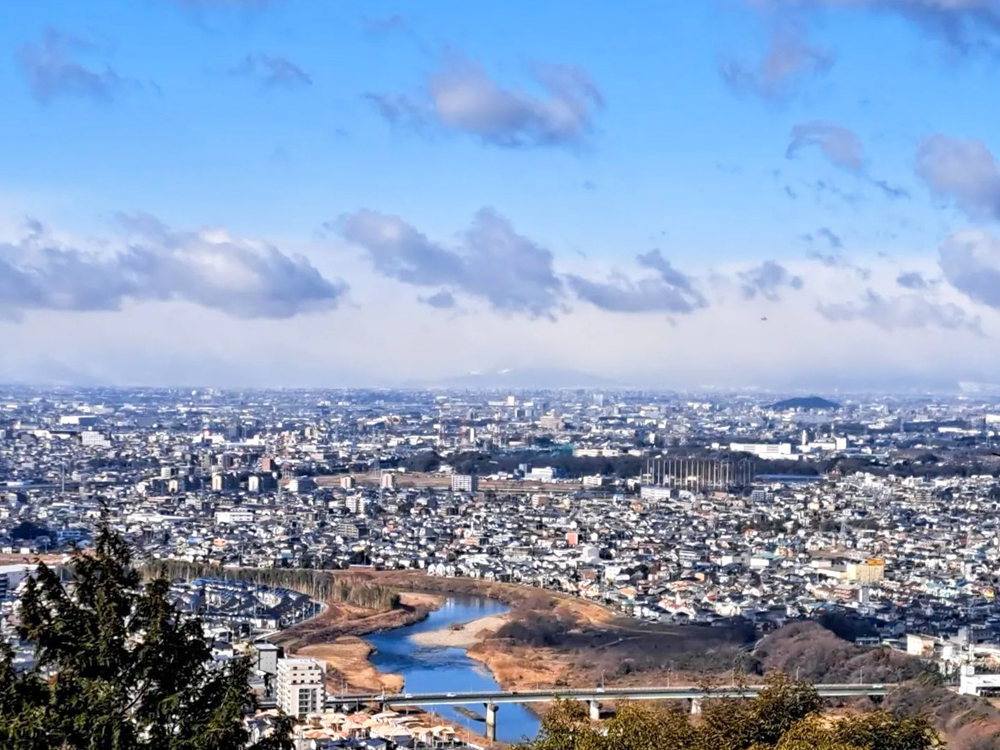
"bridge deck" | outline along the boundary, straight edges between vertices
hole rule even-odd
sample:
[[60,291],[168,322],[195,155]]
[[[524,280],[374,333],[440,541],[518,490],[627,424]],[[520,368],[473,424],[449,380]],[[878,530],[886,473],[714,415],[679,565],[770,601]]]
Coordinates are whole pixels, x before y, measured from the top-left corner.
[[[335,704],[375,703],[385,706],[414,705],[428,706],[441,705],[526,703],[554,701],[558,699],[568,699],[588,701],[623,700],[671,700],[754,697],[765,686],[757,685],[743,686],[720,686],[709,689],[694,686],[572,689],[500,692],[374,694],[333,696],[328,698],[328,703]],[[886,695],[896,686],[891,684],[819,684],[814,686],[821,697],[878,696]]]

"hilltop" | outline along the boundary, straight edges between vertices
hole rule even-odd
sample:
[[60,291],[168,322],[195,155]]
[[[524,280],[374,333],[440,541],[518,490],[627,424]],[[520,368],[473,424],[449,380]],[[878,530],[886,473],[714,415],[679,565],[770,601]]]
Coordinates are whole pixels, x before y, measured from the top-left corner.
[[836,403],[817,396],[791,398],[772,404],[771,408],[777,410],[803,409],[804,410],[831,410],[838,409],[840,405]]

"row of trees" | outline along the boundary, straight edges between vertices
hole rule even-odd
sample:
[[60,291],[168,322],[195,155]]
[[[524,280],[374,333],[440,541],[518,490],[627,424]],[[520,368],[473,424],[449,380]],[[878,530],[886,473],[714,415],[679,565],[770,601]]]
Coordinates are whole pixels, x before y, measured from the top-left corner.
[[347,604],[377,611],[387,611],[399,605],[399,593],[394,589],[361,577],[345,575],[336,576],[327,571],[316,569],[278,568],[231,568],[202,563],[179,561],[167,561],[155,567],[148,567],[145,572],[149,576],[164,575],[172,580],[192,581],[201,578],[217,578],[291,590],[306,594],[315,600],[332,604]]
[[883,711],[829,720],[820,714],[822,700],[812,685],[792,681],[780,674],[771,678],[758,697],[752,700],[709,700],[697,722],[678,708],[663,708],[632,703],[624,705],[602,728],[590,722],[587,708],[578,701],[558,703],[543,719],[542,731],[538,738],[521,746],[520,750],[924,750],[938,743],[936,734],[924,718],[899,718]]

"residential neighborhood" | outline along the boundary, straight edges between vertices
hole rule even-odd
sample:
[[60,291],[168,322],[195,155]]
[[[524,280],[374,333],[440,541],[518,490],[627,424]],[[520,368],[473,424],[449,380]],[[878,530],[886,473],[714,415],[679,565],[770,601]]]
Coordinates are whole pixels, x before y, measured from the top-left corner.
[[[25,669],[31,665],[31,646],[14,638],[18,593],[40,559],[56,564],[77,548],[87,548],[102,521],[125,535],[145,562],[236,569],[416,570],[429,575],[525,584],[594,601],[641,620],[665,624],[731,625],[742,621],[762,634],[800,618],[849,613],[867,625],[861,640],[938,658],[944,675],[956,680],[963,665],[990,662],[1000,651],[1000,520],[1000,459],[994,449],[1000,429],[1000,403],[974,397],[911,400],[878,398],[776,400],[761,396],[558,391],[510,394],[362,391],[332,392],[6,388],[0,395],[0,609],[3,631]],[[175,581],[171,597],[181,611],[201,618],[221,660],[236,655],[233,644],[301,622],[321,612],[321,603],[291,589],[202,577]],[[358,741],[370,749],[405,735],[423,747],[455,743],[453,733],[412,716],[347,714],[310,718],[304,737]],[[260,695],[274,695],[273,684],[260,678]]]

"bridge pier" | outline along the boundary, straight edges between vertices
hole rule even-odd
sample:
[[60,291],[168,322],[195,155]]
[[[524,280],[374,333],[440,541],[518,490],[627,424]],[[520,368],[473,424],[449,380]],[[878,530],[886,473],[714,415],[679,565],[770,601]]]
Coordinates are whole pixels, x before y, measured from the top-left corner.
[[498,705],[493,703],[486,703],[486,736],[488,741],[492,743],[496,741],[496,725]]
[[590,700],[589,703],[589,713],[591,721],[595,721],[595,722],[600,720],[600,706],[598,700]]
[[691,699],[691,715],[700,715],[702,712],[702,700],[699,696]]

